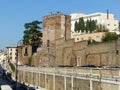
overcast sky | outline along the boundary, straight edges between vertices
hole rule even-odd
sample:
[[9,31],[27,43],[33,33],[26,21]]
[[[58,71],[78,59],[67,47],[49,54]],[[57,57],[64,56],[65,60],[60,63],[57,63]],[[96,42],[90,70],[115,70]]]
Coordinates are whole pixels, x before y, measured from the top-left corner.
[[115,19],[116,19],[120,20],[120,0],[0,0],[0,49],[6,49],[7,46],[13,44],[17,44],[17,42],[23,38],[24,24],[31,21],[36,20],[42,21],[42,17],[50,14],[50,12],[55,13],[58,11],[62,12],[63,13],[68,15],[75,12],[79,12],[88,14],[98,12],[106,12],[107,9],[109,9],[109,13],[115,14]]

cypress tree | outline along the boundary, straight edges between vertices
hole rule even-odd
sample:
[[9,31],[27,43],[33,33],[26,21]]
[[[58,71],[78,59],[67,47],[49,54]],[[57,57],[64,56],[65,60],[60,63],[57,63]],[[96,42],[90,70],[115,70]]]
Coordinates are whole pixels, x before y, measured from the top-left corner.
[[87,19],[85,28],[86,32],[90,31],[90,26],[89,25],[90,21]]
[[74,27],[75,25],[74,30],[76,33],[78,30],[78,24],[76,20]]
[[95,30],[96,28],[96,22],[93,20],[91,20],[90,24],[91,30],[90,28],[91,32]]
[[90,31],[91,34],[96,28],[96,21],[94,20],[89,19],[91,20],[87,20],[86,25],[86,32]]
[[79,19],[79,24],[78,22],[79,26],[78,30],[79,28],[79,32],[81,29],[81,32],[84,32],[85,28],[85,24],[83,18],[84,17],[80,18]]

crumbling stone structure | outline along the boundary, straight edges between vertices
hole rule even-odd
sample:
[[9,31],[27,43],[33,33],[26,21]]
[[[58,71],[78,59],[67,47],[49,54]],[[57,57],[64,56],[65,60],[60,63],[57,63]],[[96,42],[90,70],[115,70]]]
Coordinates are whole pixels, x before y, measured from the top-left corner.
[[86,41],[74,42],[76,41],[69,36],[71,36],[70,23],[70,16],[69,16],[59,13],[55,14],[52,14],[48,16],[43,17],[43,46],[38,48],[38,50],[35,56],[34,57],[34,63],[35,65],[46,66],[57,66],[61,65],[74,66],[80,66],[90,64],[98,66],[111,65],[113,66],[120,65],[120,39],[115,41],[110,42],[106,42],[102,43],[88,45],[88,42]]
[[[32,64],[36,66],[57,66],[61,65],[74,66],[81,66],[85,65],[90,64],[98,66],[110,65],[115,66],[119,66],[120,64],[120,39],[116,40],[117,41],[106,42],[102,43],[94,44],[89,45],[87,41],[83,40],[85,41],[75,42],[75,40],[73,39],[71,39],[71,17],[62,13],[58,12],[57,14],[52,14],[52,13],[48,16],[44,16],[43,19],[43,45],[37,49],[37,51],[33,56]],[[21,55],[23,60],[28,58],[31,55],[25,56]],[[28,47],[28,51],[30,52],[30,47]],[[22,52],[23,55],[25,51],[25,47],[24,50]],[[29,52],[28,54],[30,54]]]

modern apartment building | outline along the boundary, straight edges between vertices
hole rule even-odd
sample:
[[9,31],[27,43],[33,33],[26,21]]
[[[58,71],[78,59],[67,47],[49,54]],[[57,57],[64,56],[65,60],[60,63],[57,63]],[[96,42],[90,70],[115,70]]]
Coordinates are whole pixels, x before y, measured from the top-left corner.
[[17,55],[17,46],[15,45],[10,45],[6,47],[8,48],[7,49],[8,59],[9,61],[15,64],[16,63]]
[[83,33],[79,32],[78,34],[78,32],[74,32],[74,28],[76,20],[78,23],[79,19],[79,18],[83,17],[84,21],[87,22],[85,21],[92,19],[90,20],[95,20],[99,26],[99,24],[100,24],[105,26],[109,31],[110,32],[117,32],[115,33],[120,34],[119,29],[118,31],[118,27],[119,23],[118,25],[119,21],[117,20],[115,20],[114,15],[115,14],[103,13],[98,12],[98,13],[87,14],[79,13],[74,13],[70,14],[71,18],[71,32],[72,30],[71,34],[71,38],[74,38],[75,40],[75,42],[86,40],[87,40],[91,39],[96,41],[99,42],[100,42],[102,37],[103,37],[105,33],[101,32],[103,33],[99,32],[101,33]]
[[79,21],[79,18],[83,17],[84,21],[91,20],[89,19],[94,20],[98,21],[97,22],[97,24],[105,25],[104,26],[108,29],[109,29],[110,32],[114,32],[119,33],[118,30],[118,22],[120,21],[116,20],[115,21],[114,14],[104,13],[98,12],[96,13],[88,14],[78,13],[74,13],[70,14],[71,18],[71,30],[74,31],[74,25],[76,21]]

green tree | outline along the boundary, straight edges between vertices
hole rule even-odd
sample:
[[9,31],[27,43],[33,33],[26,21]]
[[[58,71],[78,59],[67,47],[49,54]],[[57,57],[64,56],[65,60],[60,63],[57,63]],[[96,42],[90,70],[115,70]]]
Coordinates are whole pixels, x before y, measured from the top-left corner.
[[78,30],[78,24],[76,20],[74,27],[75,25],[74,30],[76,33]]
[[38,25],[42,23],[43,22],[40,22],[36,20],[37,21],[33,21],[29,23],[25,23],[24,28],[25,26],[25,29],[23,39],[23,44],[26,45],[31,45],[32,47],[32,53],[36,52],[36,50],[38,47],[38,46],[42,44],[42,38],[41,40],[42,34],[41,30],[40,32],[41,27]]
[[90,25],[91,31],[94,31],[96,28],[96,21],[95,20],[91,20]]
[[115,33],[107,32],[103,38],[102,37],[102,41],[105,41],[103,42],[108,41],[117,40],[118,39],[118,35]]
[[10,67],[13,72],[15,72],[15,67],[13,63],[9,62]]
[[90,20],[92,19],[86,21],[86,28],[85,26],[86,32],[90,31],[91,34],[96,28],[96,21],[94,20]]
[[91,34],[96,28],[96,22],[97,21],[93,20],[90,19],[89,24],[89,28]]
[[91,20],[91,19],[86,21],[86,24],[84,21],[83,17],[81,18],[79,18],[79,22],[76,21],[75,23],[75,27],[74,30],[80,32],[81,29],[81,32],[87,31],[86,32],[90,31],[91,34],[93,30],[94,31],[96,28],[96,21],[95,20]]
[[85,24],[83,18],[84,17],[80,18],[79,19],[79,32],[81,29],[81,32],[84,32],[85,28]]
[[90,24],[89,26],[90,21],[87,19],[86,23],[86,27],[85,28],[86,32],[90,31]]
[[108,32],[108,30],[104,25],[98,24],[100,25],[96,25],[96,32]]
[[89,21],[89,29],[90,33],[92,33],[92,29],[91,18]]

